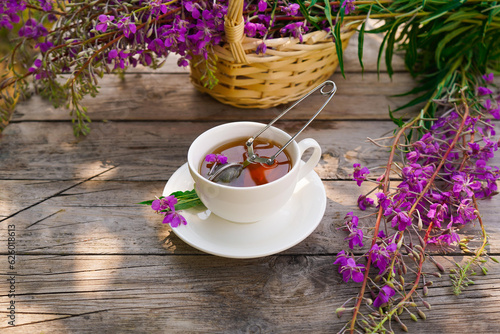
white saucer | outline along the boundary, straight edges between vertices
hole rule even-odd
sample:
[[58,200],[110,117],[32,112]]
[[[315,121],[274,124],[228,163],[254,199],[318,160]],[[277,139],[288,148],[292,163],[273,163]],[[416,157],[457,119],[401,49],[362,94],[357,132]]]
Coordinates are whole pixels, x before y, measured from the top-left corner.
[[[232,222],[219,217],[203,207],[193,208],[181,211],[188,223],[172,229],[175,234],[185,242],[195,248],[214,255],[231,258],[255,258],[274,254],[285,250],[299,243],[312,233],[322,220],[326,207],[326,194],[322,181],[313,170],[299,182],[292,197],[283,208],[273,215],[258,222],[245,224]],[[193,189],[194,182],[190,174],[186,163],[177,170],[171,177],[164,188],[163,195],[167,196],[173,192]]]

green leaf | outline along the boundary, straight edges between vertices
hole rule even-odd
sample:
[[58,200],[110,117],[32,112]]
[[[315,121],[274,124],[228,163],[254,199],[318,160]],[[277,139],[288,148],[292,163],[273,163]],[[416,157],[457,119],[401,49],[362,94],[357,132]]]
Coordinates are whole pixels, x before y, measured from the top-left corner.
[[389,106],[389,115],[391,119],[398,127],[402,127],[404,124],[404,120],[403,122],[402,118],[398,118],[394,117],[393,112]]
[[464,26],[464,27],[457,29],[454,31],[446,34],[442,39],[437,46],[435,53],[435,60],[438,67],[438,68],[442,68],[441,61],[441,54],[446,45],[453,39],[458,36],[462,34],[466,31],[472,28],[470,27],[472,26]]
[[[298,2],[300,9],[301,12],[306,19],[308,21],[318,30],[322,30],[320,26],[317,23],[318,21],[316,17],[311,17],[307,8],[303,2],[302,1],[298,1]],[[274,3],[277,4],[277,2]],[[324,6],[327,7],[329,6]]]
[[400,24],[400,20],[397,20],[393,25],[391,29],[388,33],[387,43],[386,44],[385,59],[387,70],[388,75],[392,78],[393,71],[392,64],[392,60],[394,51],[395,39],[398,28]]
[[175,205],[175,211],[188,209],[196,206],[203,205],[203,204],[199,198],[195,190],[194,189],[190,191],[177,191],[169,195],[172,196],[172,195],[176,197],[178,201]]
[[175,209],[176,211],[185,210],[194,207],[203,205],[203,204],[199,198],[192,198],[194,199],[187,200],[185,201],[179,202],[175,205]]
[[340,14],[340,21],[338,20],[335,25],[334,29],[335,45],[340,68],[342,76],[345,78],[343,59],[343,49],[341,37],[341,25],[343,21],[343,15],[346,9],[342,8],[341,7]]
[[387,40],[389,36],[389,34],[386,34],[383,39],[381,45],[380,44],[377,60],[377,73],[379,77],[380,75],[380,64],[382,56]]
[[358,40],[358,58],[361,68],[363,74],[364,72],[364,65],[362,60],[363,56],[364,39],[365,25],[366,21],[364,21],[361,26],[359,31]]
[[414,68],[417,60],[417,40],[418,28],[418,24],[412,24],[412,26],[408,34],[408,40],[405,57],[405,64],[407,68],[410,72],[413,77],[415,72]]
[[420,22],[423,25],[444,15],[461,6],[467,1],[465,0],[455,0],[450,2],[448,5],[443,7],[438,10],[431,16]]
[[324,13],[325,13],[326,18],[329,23],[330,27],[333,29],[332,15],[331,11],[331,7],[328,1],[325,1]]
[[[142,205],[150,205],[148,206],[152,205],[152,204],[154,200],[149,200],[145,201],[137,203],[137,204]],[[159,199],[165,198],[164,197],[164,196],[160,196]]]

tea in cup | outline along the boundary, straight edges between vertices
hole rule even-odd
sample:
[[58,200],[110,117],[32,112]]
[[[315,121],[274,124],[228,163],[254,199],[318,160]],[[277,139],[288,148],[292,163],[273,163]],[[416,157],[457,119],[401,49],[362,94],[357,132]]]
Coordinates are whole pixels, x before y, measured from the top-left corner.
[[[241,162],[246,160],[244,143],[267,125],[254,122],[235,122],[218,126],[208,130],[199,136],[191,145],[188,152],[188,165],[190,173],[195,182],[195,189],[201,201],[211,212],[227,220],[242,223],[248,223],[257,221],[269,216],[281,209],[291,197],[298,181],[312,171],[319,161],[321,156],[321,148],[315,140],[310,138],[304,139],[298,143],[294,140],[288,145],[284,151],[277,155],[273,165],[269,166],[259,163],[254,163],[244,168],[240,177],[232,184],[216,183],[207,179],[206,175],[210,167],[204,159],[209,154],[219,154],[224,151],[228,156],[228,162]],[[254,152],[260,156],[270,156],[291,139],[290,135],[279,129],[271,126],[254,143]],[[312,153],[305,163],[301,160],[303,153],[308,149],[313,149]]]

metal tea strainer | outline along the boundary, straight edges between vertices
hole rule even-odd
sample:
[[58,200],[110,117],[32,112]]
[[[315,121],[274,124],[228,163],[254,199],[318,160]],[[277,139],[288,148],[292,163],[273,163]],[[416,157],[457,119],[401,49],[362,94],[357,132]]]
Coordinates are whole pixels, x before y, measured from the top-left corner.
[[[242,163],[228,163],[217,167],[210,170],[207,176],[209,180],[216,182],[220,181],[226,183],[228,183],[237,178],[245,167],[252,163],[264,163],[268,165],[272,165],[277,156],[315,119],[324,108],[330,101],[336,92],[337,88],[335,83],[331,80],[327,80],[312,90],[291,106],[280,114],[256,134],[247,140],[246,144],[247,148],[248,156],[247,160]],[[278,120],[297,105],[316,91],[319,90],[322,95],[327,96],[327,99],[321,107],[293,137],[292,137],[274,155],[268,158],[259,157],[254,151],[253,144],[254,140],[264,132]]]

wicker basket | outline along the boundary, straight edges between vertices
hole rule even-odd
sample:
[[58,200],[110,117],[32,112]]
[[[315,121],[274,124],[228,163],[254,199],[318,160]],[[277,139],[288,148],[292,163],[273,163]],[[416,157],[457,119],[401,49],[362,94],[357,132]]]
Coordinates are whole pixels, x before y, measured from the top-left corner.
[[[212,90],[203,86],[201,79],[205,70],[195,58],[191,63],[191,80],[193,84],[199,91],[209,94],[220,102],[242,108],[268,108],[296,100],[304,95],[312,88],[331,76],[338,65],[338,59],[334,43],[325,31],[317,31],[303,35],[303,44],[296,38],[280,38],[264,40],[244,37],[243,0],[230,0],[228,8],[228,12],[225,18],[225,29],[226,43],[222,46],[216,46],[214,50],[218,58],[216,76],[219,82]],[[347,47],[350,38],[355,32],[355,27],[350,26],[341,35],[343,50]],[[264,56],[256,54],[256,48],[260,43],[266,43],[267,51]]]

